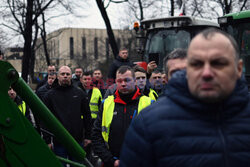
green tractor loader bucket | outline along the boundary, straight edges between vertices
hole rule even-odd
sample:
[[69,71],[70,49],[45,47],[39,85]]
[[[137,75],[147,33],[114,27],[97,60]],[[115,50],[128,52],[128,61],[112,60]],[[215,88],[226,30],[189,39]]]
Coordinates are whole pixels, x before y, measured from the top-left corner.
[[[4,61],[0,61],[0,132],[0,167],[63,167],[61,161],[69,163],[73,166],[86,167],[84,166],[92,167],[92,165],[86,158],[86,153],[82,148],[40,100],[18,74],[14,67],[9,63]],[[34,115],[40,119],[44,124],[55,136],[67,150],[71,156],[75,158],[78,162],[73,162],[56,156],[47,145],[31,124],[19,110],[17,106],[8,95],[8,90],[10,85],[17,93],[28,105],[31,109]]]

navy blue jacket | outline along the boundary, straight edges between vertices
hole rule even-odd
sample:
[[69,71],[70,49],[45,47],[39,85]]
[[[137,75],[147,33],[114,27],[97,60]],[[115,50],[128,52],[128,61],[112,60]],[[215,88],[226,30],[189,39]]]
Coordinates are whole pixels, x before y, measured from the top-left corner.
[[213,104],[202,103],[193,97],[188,90],[187,81],[184,73],[180,73],[171,79],[166,89],[165,96],[159,98],[157,102],[142,111],[131,125],[126,135],[120,158],[120,167],[245,167],[250,166],[250,104],[248,91],[244,79],[238,80],[235,88],[231,96],[219,103]]
[[130,62],[129,58],[125,59],[123,59],[119,56],[117,56],[117,57],[113,62],[109,69],[108,76],[109,79],[113,79],[113,82],[115,82],[116,76],[116,72],[119,68],[120,67],[126,65],[132,67],[133,67],[133,63]]

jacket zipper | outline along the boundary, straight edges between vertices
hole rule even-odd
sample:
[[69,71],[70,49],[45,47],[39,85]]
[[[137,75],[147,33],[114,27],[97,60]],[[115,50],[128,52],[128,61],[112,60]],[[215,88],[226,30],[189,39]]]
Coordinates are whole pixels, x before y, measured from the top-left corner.
[[127,105],[124,105],[124,109],[123,120],[123,129],[122,129],[125,134],[125,128],[127,124],[127,118],[126,120],[127,114]]
[[221,110],[216,114],[217,122],[217,128],[221,142],[222,143],[223,151],[224,166],[227,167],[228,167],[228,158],[226,146],[225,136],[224,136],[221,123],[222,118],[221,117],[221,112],[224,112]]

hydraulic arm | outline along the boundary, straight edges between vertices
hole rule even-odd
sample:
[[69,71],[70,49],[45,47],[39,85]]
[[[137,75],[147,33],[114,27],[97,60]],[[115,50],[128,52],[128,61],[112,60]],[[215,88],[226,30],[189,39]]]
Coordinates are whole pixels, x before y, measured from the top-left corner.
[[[88,166],[92,166],[86,158],[85,159],[86,153],[82,148],[47,108],[33,92],[29,86],[25,83],[21,77],[19,77],[17,72],[11,64],[4,61],[0,61],[0,126],[0,167],[62,167],[61,161],[67,162],[74,166],[79,166],[83,167]],[[31,109],[34,115],[39,118],[50,131],[54,134],[57,139],[60,139],[61,143],[68,151],[79,163],[73,162],[56,156],[49,148],[31,124],[19,110],[16,104],[8,97],[8,90],[10,85],[17,93],[28,105]]]

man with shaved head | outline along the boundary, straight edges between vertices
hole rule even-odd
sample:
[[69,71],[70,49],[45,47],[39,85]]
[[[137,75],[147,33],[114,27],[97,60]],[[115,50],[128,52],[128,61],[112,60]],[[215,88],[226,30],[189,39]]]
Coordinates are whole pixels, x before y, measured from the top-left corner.
[[[44,102],[50,110],[57,118],[62,124],[69,132],[79,144],[86,146],[90,143],[90,135],[91,131],[90,127],[91,123],[91,116],[88,105],[87,97],[85,93],[77,87],[73,86],[71,81],[72,75],[71,69],[67,66],[62,66],[59,70],[57,77],[57,80],[54,81],[55,83],[53,88],[46,94],[44,98]],[[66,158],[72,159],[64,148],[60,143],[59,139],[53,140],[54,146],[54,150],[55,154],[60,156]],[[51,144],[50,141],[45,141],[49,144]]]
[[167,167],[222,167],[249,166],[250,162],[250,98],[247,85],[244,77],[242,74],[243,64],[239,57],[239,50],[235,40],[231,36],[220,30],[211,28],[203,31],[193,38],[188,49],[186,71],[178,71],[174,73],[168,83],[165,94],[156,102],[141,112],[132,123],[126,135],[120,158],[120,167],[158,167],[162,166]]

